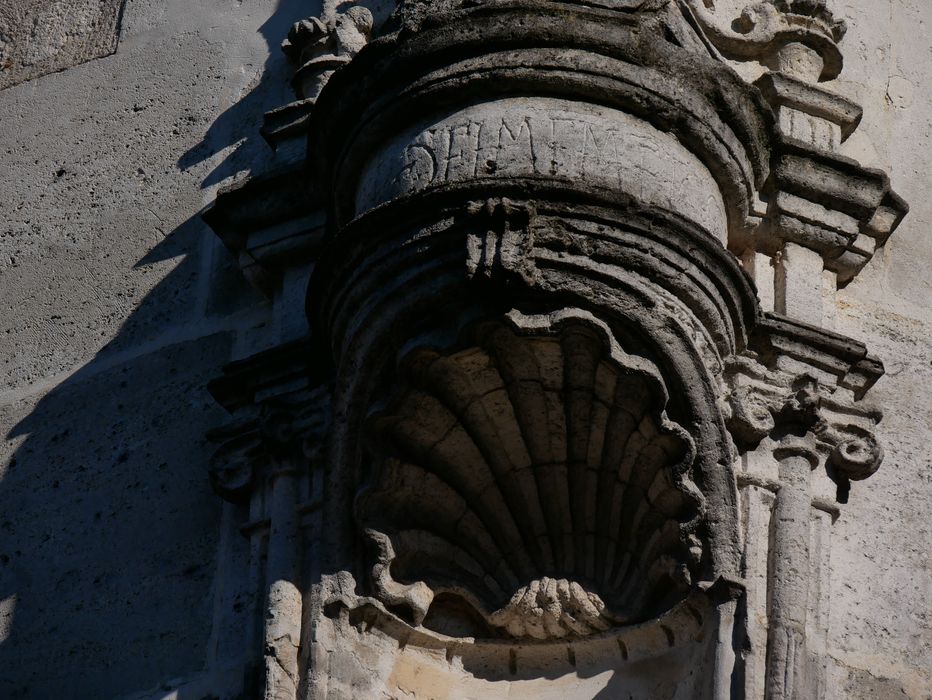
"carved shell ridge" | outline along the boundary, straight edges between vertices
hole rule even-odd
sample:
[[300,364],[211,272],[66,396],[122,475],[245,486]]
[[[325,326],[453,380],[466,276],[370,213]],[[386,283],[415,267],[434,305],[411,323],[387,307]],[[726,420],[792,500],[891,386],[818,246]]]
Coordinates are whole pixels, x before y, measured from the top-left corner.
[[601,329],[581,320],[563,323],[553,333],[524,336],[506,323],[489,324],[477,331],[474,345],[448,355],[429,349],[415,350],[406,362],[407,385],[371,424],[374,448],[372,480],[357,498],[356,517],[372,538],[386,538],[379,547],[377,592],[397,606],[399,587],[422,581],[434,595],[407,601],[414,624],[423,622],[436,598],[456,596],[476,612],[494,634],[542,639],[595,633],[611,626],[647,619],[665,611],[688,593],[701,545],[693,532],[702,509],[702,496],[689,478],[695,448],[688,434],[664,415],[666,393],[654,374],[618,363]]

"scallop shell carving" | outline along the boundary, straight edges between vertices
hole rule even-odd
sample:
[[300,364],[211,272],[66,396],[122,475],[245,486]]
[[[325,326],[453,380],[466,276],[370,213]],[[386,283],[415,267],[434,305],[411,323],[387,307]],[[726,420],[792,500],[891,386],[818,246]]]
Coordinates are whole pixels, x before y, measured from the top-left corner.
[[702,507],[702,495],[688,478],[695,451],[689,435],[665,416],[666,393],[658,373],[620,351],[605,329],[578,318],[529,336],[504,323],[488,324],[477,331],[475,345],[448,355],[428,349],[415,350],[406,361],[407,383],[385,410],[370,421],[374,472],[356,501],[356,517],[379,552],[373,578],[377,594],[397,612],[405,608],[413,624],[430,626],[452,599],[469,609],[489,635],[544,639],[584,635],[657,616],[687,595],[702,549],[694,533]]

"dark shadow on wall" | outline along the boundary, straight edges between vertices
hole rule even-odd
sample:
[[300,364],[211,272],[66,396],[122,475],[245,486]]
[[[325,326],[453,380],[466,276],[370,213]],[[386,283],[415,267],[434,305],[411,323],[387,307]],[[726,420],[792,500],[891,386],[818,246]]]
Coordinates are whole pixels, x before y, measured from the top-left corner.
[[[205,467],[211,450],[204,433],[228,419],[205,389],[230,357],[236,324],[231,316],[264,303],[246,284],[234,263],[196,213],[150,250],[142,251],[137,267],[177,258],[181,261],[135,307],[114,338],[87,363],[36,401],[25,396],[14,405],[0,407],[0,425],[14,425],[4,436],[16,450],[0,456],[9,462],[0,484],[0,699],[115,699],[149,689],[171,690],[174,680],[203,672],[213,649],[236,644],[212,638],[221,502],[210,490]],[[205,178],[204,187],[261,163],[270,155],[258,132],[263,112],[280,105],[291,73],[278,47],[292,23],[315,10],[302,0],[281,0],[272,18],[259,28],[271,49],[261,81],[240,101],[221,114],[210,126],[201,143],[182,156],[178,166],[189,169],[239,141],[241,145]],[[170,696],[182,700],[203,700],[204,694],[183,692]],[[126,230],[138,229],[140,222],[127,213]],[[139,240],[151,240],[155,232],[140,232]]]
[[178,160],[178,166],[182,171],[195,166],[232,146],[236,146],[201,183],[204,189],[217,184],[243,170],[248,170],[254,162],[258,152],[263,152],[267,147],[260,134],[263,113],[271,108],[284,105],[286,99],[294,99],[290,93],[276,104],[268,104],[269,90],[281,91],[285,76],[290,76],[293,71],[280,47],[296,20],[319,13],[321,0],[281,0],[278,9],[258,30],[268,44],[269,53],[257,83],[240,99],[218,116],[207,130],[202,141],[185,152]]

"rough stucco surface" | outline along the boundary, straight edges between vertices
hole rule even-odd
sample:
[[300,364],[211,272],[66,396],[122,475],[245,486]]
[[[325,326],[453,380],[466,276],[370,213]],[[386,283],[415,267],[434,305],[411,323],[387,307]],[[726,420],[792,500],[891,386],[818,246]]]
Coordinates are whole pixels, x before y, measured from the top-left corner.
[[836,697],[875,698],[932,697],[932,527],[927,516],[932,495],[932,460],[928,449],[932,436],[932,403],[927,392],[932,378],[932,240],[927,234],[932,224],[932,204],[928,197],[932,118],[928,97],[932,92],[932,6],[924,0],[867,3],[849,0],[839,8],[850,23],[844,45],[848,64],[837,89],[865,105],[864,123],[847,145],[846,154],[890,170],[894,183],[913,210],[883,251],[839,297],[837,331],[862,339],[886,365],[887,373],[874,389],[874,400],[886,408],[879,432],[888,455],[879,473],[853,490],[851,501],[843,510],[834,542],[831,621],[837,667],[833,678]]
[[[263,111],[285,102],[287,69],[276,47],[292,21],[319,9],[297,0],[128,0],[117,54],[0,91],[0,369],[0,597],[0,697],[202,697],[216,691],[239,661],[235,636],[241,584],[216,567],[243,546],[206,483],[204,431],[221,420],[204,387],[204,382],[276,323],[241,281],[196,215],[219,182],[270,155],[256,135]],[[888,368],[872,395],[887,411],[880,432],[888,456],[879,474],[855,487],[836,527],[832,555],[830,695],[839,698],[932,698],[932,529],[927,514],[932,496],[932,408],[927,389],[932,382],[932,238],[932,202],[927,198],[929,154],[932,149],[932,7],[927,0],[843,0],[833,8],[849,20],[846,70],[836,89],[864,105],[864,124],[845,146],[845,154],[888,171],[913,210],[885,249],[839,297],[836,330],[865,341]],[[10,50],[12,33],[0,21],[0,58],[20,66],[0,77],[0,86],[111,52],[114,33],[93,35],[93,54],[71,49],[72,33],[48,34],[47,45],[62,47],[30,68]],[[81,2],[18,2],[4,7],[63,13],[78,10]],[[112,11],[116,2],[93,4]]]
[[[156,698],[203,671],[215,679],[240,662],[234,636],[212,622],[241,608],[234,585],[217,580],[218,547],[241,547],[241,537],[224,538],[220,503],[211,491],[203,469],[211,449],[203,434],[224,418],[204,387],[242,343],[229,330],[269,326],[268,310],[234,271],[226,253],[198,218],[219,183],[269,151],[257,134],[263,111],[282,103],[288,90],[285,63],[277,44],[307,7],[297,0],[249,0],[239,3],[211,0],[131,0],[126,7],[118,53],[0,91],[0,314],[0,668],[0,698],[110,698],[143,692]],[[219,683],[193,681],[197,699]],[[54,3],[20,2],[13,6],[38,11]]]

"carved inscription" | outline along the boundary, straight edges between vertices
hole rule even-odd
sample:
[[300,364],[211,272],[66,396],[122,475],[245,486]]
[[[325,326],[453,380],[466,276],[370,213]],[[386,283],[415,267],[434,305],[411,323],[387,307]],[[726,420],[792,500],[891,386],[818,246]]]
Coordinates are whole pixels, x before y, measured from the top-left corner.
[[624,192],[644,202],[689,216],[722,239],[726,235],[725,215],[720,193],[707,169],[673,137],[625,113],[567,101],[544,99],[509,99],[478,105],[408,133],[380,151],[364,173],[358,190],[357,208],[361,211],[391,199],[448,183],[480,179],[525,177],[561,179]]

